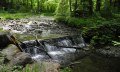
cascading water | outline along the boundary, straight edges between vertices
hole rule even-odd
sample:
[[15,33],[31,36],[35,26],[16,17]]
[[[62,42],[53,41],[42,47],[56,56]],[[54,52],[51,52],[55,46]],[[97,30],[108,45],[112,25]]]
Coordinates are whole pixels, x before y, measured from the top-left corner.
[[82,47],[85,47],[85,44],[83,39],[82,36],[67,36],[65,37],[57,38],[53,39],[43,40],[44,41],[40,40],[26,41],[21,44],[21,46],[24,50],[26,52],[31,54],[33,59],[38,60],[50,60],[58,62],[61,64],[66,64],[70,63],[70,62],[80,58],[84,56],[86,55],[84,54],[86,54],[84,50],[80,50],[84,48]]

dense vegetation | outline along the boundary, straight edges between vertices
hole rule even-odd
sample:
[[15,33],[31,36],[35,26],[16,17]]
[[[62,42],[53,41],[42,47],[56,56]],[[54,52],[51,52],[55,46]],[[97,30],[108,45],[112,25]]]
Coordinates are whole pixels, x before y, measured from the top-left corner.
[[[42,13],[46,13],[50,14],[55,15],[56,19],[61,22],[64,22],[70,25],[71,26],[81,27],[81,26],[85,27],[83,26],[90,26],[96,24],[94,25],[99,24],[103,23],[101,22],[109,21],[108,18],[110,19],[112,18],[119,17],[120,15],[119,16],[120,10],[120,1],[118,0],[1,0],[0,5],[0,9],[1,13],[5,12],[10,13],[24,12],[37,14],[40,13],[40,14]],[[20,17],[19,15],[17,18]],[[107,17],[107,21],[106,19]],[[9,17],[8,18],[9,20]]]
[[85,17],[90,16],[94,14],[99,13],[102,15],[100,16],[111,16],[113,12],[114,13],[119,12],[120,8],[120,1],[118,0],[1,0],[0,5],[0,9],[4,11],[14,12],[18,11],[25,12],[31,12],[35,13],[46,12],[50,12],[54,13],[55,12],[57,16],[65,16],[80,17]]

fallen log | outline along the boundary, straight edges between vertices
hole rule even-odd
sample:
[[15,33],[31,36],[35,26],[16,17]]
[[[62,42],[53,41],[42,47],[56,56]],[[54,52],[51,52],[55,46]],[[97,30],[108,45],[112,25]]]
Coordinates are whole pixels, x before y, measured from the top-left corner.
[[55,46],[57,47],[64,48],[68,48],[81,50],[90,50],[85,48],[87,47],[76,47],[64,46]]
[[17,41],[18,40],[14,37],[16,36],[10,35],[8,35],[8,37],[12,43],[18,47],[21,52],[25,51],[21,48],[21,47]]

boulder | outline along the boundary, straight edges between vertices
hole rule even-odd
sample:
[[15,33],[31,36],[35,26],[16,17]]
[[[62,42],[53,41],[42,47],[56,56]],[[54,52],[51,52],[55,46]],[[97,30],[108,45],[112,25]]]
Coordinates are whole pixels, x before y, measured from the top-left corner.
[[43,62],[44,67],[45,67],[43,71],[44,72],[59,72],[60,68],[60,64],[52,62]]
[[0,64],[1,66],[4,62],[5,57],[0,51]]
[[30,71],[33,72],[34,72],[37,67],[37,71],[35,72],[60,72],[60,64],[55,62],[49,61],[50,62],[46,61],[38,61],[33,64],[29,65],[28,64],[26,68],[24,68],[25,71],[27,67],[28,69],[30,66]]
[[17,53],[11,61],[10,64],[14,66],[14,65],[18,65],[25,66],[27,64],[29,64],[33,62],[33,61],[30,54],[22,52],[18,52],[20,53]]
[[2,50],[3,55],[4,54],[8,60],[12,60],[15,54],[19,52],[20,52],[20,51],[17,46],[16,46],[12,44],[8,45],[5,49]]
[[102,56],[106,57],[115,58],[120,58],[120,47],[118,46],[105,46],[105,47],[98,49],[95,50],[95,53]]
[[10,34],[6,33],[0,32],[0,49],[4,49],[4,47],[5,47],[10,44],[11,44],[11,42],[8,36]]

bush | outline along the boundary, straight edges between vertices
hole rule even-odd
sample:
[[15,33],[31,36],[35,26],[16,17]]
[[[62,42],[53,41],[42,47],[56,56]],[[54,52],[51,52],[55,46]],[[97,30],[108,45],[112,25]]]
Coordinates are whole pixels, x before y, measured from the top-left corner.
[[51,13],[55,12],[56,8],[58,4],[59,3],[57,3],[53,1],[47,1],[43,4],[44,6],[43,5],[44,9],[43,11],[48,12],[53,12]]
[[84,19],[86,18],[81,18],[69,17],[61,16],[57,16],[56,19],[58,22],[63,22],[68,25],[74,27],[82,28],[85,27],[90,27],[98,25],[96,24],[101,24],[102,21],[101,20],[97,20],[93,18],[88,18]]
[[61,22],[66,23],[67,21],[66,22],[66,17],[62,16],[55,16],[55,18],[57,22]]
[[120,35],[120,24],[106,24],[96,27],[94,27],[89,29],[84,32],[83,33],[83,34],[85,41],[93,45],[94,46],[100,46],[109,45],[113,45],[112,41],[118,41],[119,43],[120,39],[119,37]]
[[62,69],[61,68],[60,72],[72,72],[72,69],[70,67],[66,67]]

